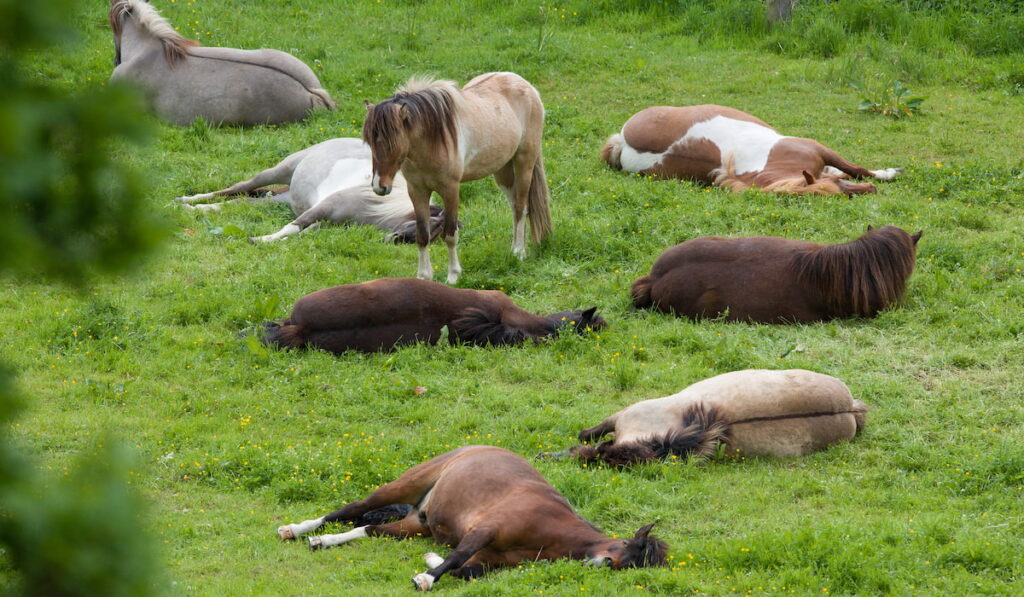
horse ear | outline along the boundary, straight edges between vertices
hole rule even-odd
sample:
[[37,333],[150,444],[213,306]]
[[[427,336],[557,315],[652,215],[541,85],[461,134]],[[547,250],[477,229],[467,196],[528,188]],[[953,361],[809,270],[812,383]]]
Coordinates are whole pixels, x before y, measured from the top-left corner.
[[652,523],[640,528],[635,534],[633,539],[637,541],[645,541],[647,538],[655,523]]
[[802,172],[803,176],[806,182],[806,184],[811,185],[815,184],[816,180],[812,174],[805,170],[803,171]]
[[404,104],[401,104],[399,110],[399,115],[402,120],[407,122],[410,117],[408,106]]
[[869,232],[873,230],[874,230],[873,226],[869,224],[868,226],[867,224],[867,231]]
[[923,230],[921,230],[911,236],[913,242],[915,246],[916,246],[923,234]]
[[594,316],[595,316],[597,307],[596,306],[588,309],[582,312],[581,318],[584,322],[593,320]]
[[367,100],[364,100],[364,105],[367,111],[369,111],[373,109],[375,105]]

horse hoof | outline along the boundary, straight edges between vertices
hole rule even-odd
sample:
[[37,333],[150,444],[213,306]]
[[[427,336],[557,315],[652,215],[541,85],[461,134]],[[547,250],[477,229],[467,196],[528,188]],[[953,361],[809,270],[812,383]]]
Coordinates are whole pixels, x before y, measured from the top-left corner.
[[422,591],[426,591],[430,590],[434,581],[434,577],[427,573],[420,573],[412,578],[412,582],[415,588]]
[[309,547],[311,551],[315,551],[319,550],[323,548],[322,541],[321,537],[317,536],[310,536],[308,539],[309,543]]
[[279,527],[277,531],[279,535],[282,540],[294,540],[296,537],[292,528],[291,525],[285,525]]
[[432,552],[427,552],[423,557],[426,564],[432,569],[437,567],[444,563],[444,559],[436,553]]

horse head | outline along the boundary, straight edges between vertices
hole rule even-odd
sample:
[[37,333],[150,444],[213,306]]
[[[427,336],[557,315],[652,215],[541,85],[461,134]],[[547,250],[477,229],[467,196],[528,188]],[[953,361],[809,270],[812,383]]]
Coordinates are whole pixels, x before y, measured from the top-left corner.
[[554,325],[554,330],[558,330],[567,326],[581,334],[607,327],[607,322],[599,315],[596,312],[597,307],[593,307],[582,311],[567,311],[556,313],[545,318]]
[[817,178],[805,169],[802,173],[805,185],[796,184],[791,191],[798,194],[818,194],[822,195],[843,194],[850,196],[858,194],[876,193],[876,187],[870,182],[859,183],[851,182],[842,176],[830,174],[821,174]]
[[378,195],[383,196],[391,193],[393,180],[399,171],[409,151],[409,110],[404,104],[391,98],[376,105],[366,101],[367,115],[364,121],[362,134],[364,142],[370,147],[372,156],[372,189]]
[[666,543],[650,535],[653,523],[639,529],[631,539],[615,541],[604,546],[591,555],[587,563],[596,566],[608,565],[615,570],[630,568],[661,566],[665,564],[668,547]]

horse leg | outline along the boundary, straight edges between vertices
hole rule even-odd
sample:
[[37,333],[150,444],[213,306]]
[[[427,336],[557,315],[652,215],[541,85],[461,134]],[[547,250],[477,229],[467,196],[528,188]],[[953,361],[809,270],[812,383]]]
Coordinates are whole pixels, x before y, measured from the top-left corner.
[[340,545],[361,538],[383,536],[403,539],[416,536],[422,536],[427,537],[431,536],[430,530],[421,522],[418,510],[414,509],[406,517],[400,520],[384,524],[363,526],[344,533],[316,536],[312,536],[308,538],[310,550],[314,550]]
[[295,524],[284,525],[278,528],[278,535],[285,540],[290,540],[307,533],[329,522],[348,521],[357,519],[364,514],[382,507],[397,504],[418,505],[436,482],[447,462],[463,450],[456,450],[442,455],[409,469],[397,479],[378,488],[365,498],[351,503],[327,515]]
[[525,236],[526,220],[530,190],[533,179],[534,168],[537,162],[537,152],[522,151],[514,157],[514,175],[515,173],[513,216],[514,227],[513,234],[513,254],[522,259],[526,259],[527,253]]
[[614,431],[615,429],[615,423],[614,418],[610,417],[593,427],[584,429],[580,431],[578,438],[580,442],[592,442]]
[[217,203],[197,204],[183,204],[183,207],[190,210],[203,211],[219,211],[224,205],[241,202],[250,202],[254,203],[267,202],[277,202],[290,203],[290,190],[276,192],[268,191],[261,193],[254,191],[249,193],[247,197],[234,199]]
[[[525,217],[520,221],[515,220],[516,208],[517,203],[515,187],[516,180],[514,159],[494,173],[494,177],[497,184],[504,193],[509,204],[510,209],[513,211],[514,223],[512,246],[512,252],[521,259],[526,257],[525,236]],[[523,230],[519,233],[519,225],[521,222]]]
[[321,222],[328,221],[335,223],[340,223],[348,219],[346,208],[350,202],[349,196],[342,192],[338,192],[326,197],[305,211],[297,218],[275,233],[258,237],[253,237],[248,240],[254,243],[269,242],[279,240],[298,233],[315,230]]
[[[430,589],[436,580],[449,571],[460,568],[475,554],[485,547],[493,540],[495,533],[492,529],[482,529],[478,528],[471,531],[461,539],[455,549],[439,564],[427,571],[413,577],[412,582],[416,588],[425,591]],[[428,565],[438,562],[437,557],[430,558],[428,553]]]
[[[450,184],[440,193],[444,204],[444,216],[441,231],[448,249],[449,260],[447,282],[449,284],[455,284],[462,271],[461,265],[457,254],[458,234],[459,181]],[[416,217],[419,221],[419,213]]]
[[821,157],[824,159],[826,166],[830,166],[839,170],[856,179],[871,178],[882,180],[890,180],[902,173],[902,169],[896,168],[889,168],[873,171],[848,161],[841,157],[834,151],[823,145],[819,144]]
[[428,281],[433,279],[433,270],[431,264],[429,252],[429,244],[431,239],[430,226],[430,190],[410,184],[408,190],[413,207],[416,223],[416,241],[419,253],[419,257],[417,277]]
[[288,156],[276,165],[257,174],[250,179],[238,182],[226,188],[217,191],[189,196],[178,197],[177,200],[186,203],[190,203],[201,200],[209,199],[220,196],[227,196],[239,194],[248,194],[261,187],[274,184],[288,184],[296,167],[308,150],[303,150]]

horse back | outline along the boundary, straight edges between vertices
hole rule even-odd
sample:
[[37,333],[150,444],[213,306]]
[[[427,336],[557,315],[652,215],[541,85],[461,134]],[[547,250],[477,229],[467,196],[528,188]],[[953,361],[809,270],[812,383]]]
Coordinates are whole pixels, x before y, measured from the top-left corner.
[[641,111],[632,116],[621,129],[627,144],[638,151],[644,152],[661,153],[667,151],[669,147],[684,137],[692,126],[718,116],[722,116],[733,119],[757,124],[775,131],[770,126],[754,116],[733,108],[717,105],[698,105],[686,107],[656,106]]
[[727,318],[734,321],[789,322],[815,321],[824,318],[827,309],[819,294],[798,281],[791,267],[792,256],[797,251],[818,246],[813,243],[770,237],[727,238],[705,237],[685,242],[666,251],[655,261],[649,281],[649,301],[660,310],[694,318],[717,317],[727,313]]

